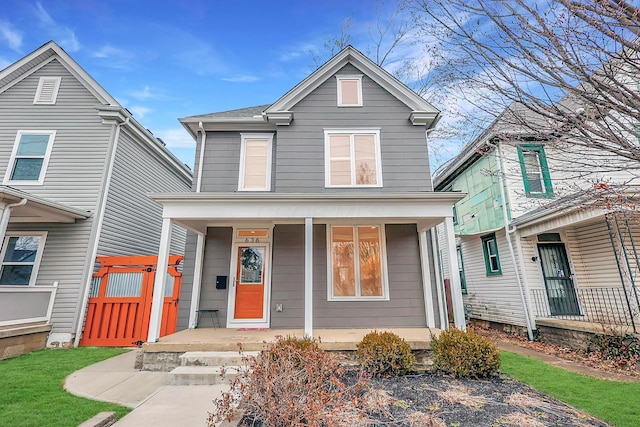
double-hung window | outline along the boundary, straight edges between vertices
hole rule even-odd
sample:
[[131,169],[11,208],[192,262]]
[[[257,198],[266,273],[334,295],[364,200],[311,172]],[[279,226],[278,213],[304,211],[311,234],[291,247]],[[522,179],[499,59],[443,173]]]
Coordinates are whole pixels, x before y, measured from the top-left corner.
[[3,184],[39,185],[43,184],[56,133],[55,131],[19,131],[16,137],[6,173]]
[[253,134],[247,133],[241,135],[241,153],[238,191],[271,191],[271,176],[272,148],[273,134]]
[[27,286],[35,284],[37,273],[40,263],[46,237],[46,232],[41,232],[37,233],[7,233],[5,239],[0,256],[1,260],[0,273],[0,285],[16,285]]
[[486,275],[498,275],[502,274],[498,250],[497,241],[495,233],[490,234],[481,237],[482,244],[486,270]]
[[329,274],[328,299],[333,300],[388,299],[388,288],[384,264],[385,255],[383,226],[378,225],[336,225],[330,226],[329,241]]
[[380,157],[380,134],[378,129],[369,130],[364,129],[360,130],[325,130],[325,187],[382,187],[382,177]]
[[543,145],[526,144],[518,146],[518,153],[524,185],[526,196],[531,197],[553,197],[553,190],[546,157]]

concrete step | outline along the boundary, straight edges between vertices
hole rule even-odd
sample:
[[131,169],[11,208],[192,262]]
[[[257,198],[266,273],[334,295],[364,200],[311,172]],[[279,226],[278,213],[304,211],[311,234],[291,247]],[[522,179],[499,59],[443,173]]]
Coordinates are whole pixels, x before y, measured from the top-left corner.
[[223,378],[222,373],[222,368],[219,366],[178,366],[168,374],[168,385],[205,385],[228,384],[234,378],[235,378],[240,367],[236,366],[229,366],[225,367],[225,374]]
[[196,351],[192,352],[186,352],[179,357],[179,366],[238,366],[242,365],[242,356],[257,356],[260,352],[245,352],[241,354],[238,352],[221,352]]

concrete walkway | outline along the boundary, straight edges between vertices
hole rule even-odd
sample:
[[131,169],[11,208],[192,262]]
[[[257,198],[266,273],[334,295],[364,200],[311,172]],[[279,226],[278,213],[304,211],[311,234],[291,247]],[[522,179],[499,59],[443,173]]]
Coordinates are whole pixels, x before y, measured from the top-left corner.
[[96,400],[112,402],[134,409],[114,425],[118,427],[148,426],[161,427],[206,427],[208,412],[212,410],[212,401],[227,389],[227,385],[199,386],[167,386],[168,373],[141,371],[134,368],[137,349],[84,368],[75,372],[66,378],[64,388],[72,394]]
[[[205,427],[208,415],[208,411],[212,411],[212,401],[227,389],[227,385],[201,386],[167,386],[168,373],[143,371],[134,368],[136,355],[141,350],[134,350],[81,369],[65,379],[64,388],[70,393],[91,399],[111,402],[130,407],[132,411],[116,423],[117,427],[149,426],[158,427]],[[563,359],[531,349],[506,342],[498,342],[501,349],[533,358],[570,371],[598,378],[619,381],[640,381],[638,378],[598,370],[588,366]]]

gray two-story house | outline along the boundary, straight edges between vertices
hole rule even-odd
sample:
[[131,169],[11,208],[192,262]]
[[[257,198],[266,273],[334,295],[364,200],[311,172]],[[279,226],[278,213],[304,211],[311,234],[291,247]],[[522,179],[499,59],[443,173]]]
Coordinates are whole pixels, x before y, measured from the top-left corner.
[[[146,196],[148,192],[189,190],[192,178],[191,171],[109,94],[57,44],[49,42],[0,72],[0,234],[0,332],[5,344],[0,343],[0,356],[11,356],[37,347],[43,338],[56,347],[77,344],[82,334],[97,256],[157,255],[160,240],[162,208]],[[185,230],[175,229],[171,254],[183,254]]]
[[[220,327],[245,328],[302,329],[312,337],[314,328],[446,327],[448,323],[437,254],[431,229],[444,222],[449,244],[439,250],[455,253],[451,206],[463,195],[433,191],[428,158],[428,132],[440,118],[439,111],[357,50],[347,47],[272,104],[183,118],[181,122],[197,142],[193,192],[150,195],[164,207],[164,225],[159,257],[159,269],[166,261],[172,239],[171,226],[177,224],[189,230],[184,270],[179,328],[196,328],[199,310],[217,310]],[[455,325],[465,328],[459,282],[452,281]],[[148,342],[158,341],[159,313],[159,309],[153,310]],[[163,294],[165,277],[156,276],[153,305]]]

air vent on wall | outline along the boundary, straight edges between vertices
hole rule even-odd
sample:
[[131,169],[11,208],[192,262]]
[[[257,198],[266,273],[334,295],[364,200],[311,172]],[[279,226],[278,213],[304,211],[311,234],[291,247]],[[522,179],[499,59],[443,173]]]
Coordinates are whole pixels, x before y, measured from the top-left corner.
[[61,81],[61,77],[40,77],[40,78],[33,104],[55,104],[56,102],[57,96]]

